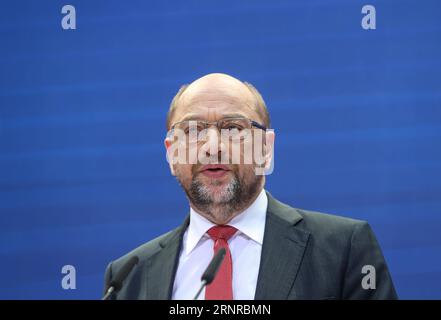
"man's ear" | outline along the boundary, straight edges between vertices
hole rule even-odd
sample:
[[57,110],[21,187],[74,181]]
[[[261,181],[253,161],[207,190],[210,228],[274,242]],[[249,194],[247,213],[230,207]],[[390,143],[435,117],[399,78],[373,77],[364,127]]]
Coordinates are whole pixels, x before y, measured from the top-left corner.
[[268,129],[265,134],[265,170],[266,174],[271,174],[273,169],[274,164],[273,164],[275,137],[275,133],[273,129]]
[[170,168],[171,174],[174,176],[176,176],[173,164],[170,160],[172,157],[173,159],[173,154],[170,153],[174,152],[174,151],[172,147],[172,143],[168,136],[164,139],[164,143],[166,150],[166,158]]

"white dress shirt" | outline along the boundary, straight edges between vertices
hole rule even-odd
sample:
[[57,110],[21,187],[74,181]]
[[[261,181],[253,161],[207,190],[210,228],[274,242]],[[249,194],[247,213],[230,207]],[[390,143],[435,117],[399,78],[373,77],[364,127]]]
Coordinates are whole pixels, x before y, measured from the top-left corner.
[[[239,230],[230,238],[228,242],[232,258],[232,277],[233,299],[238,300],[253,300],[255,295],[264,233],[268,200],[264,189],[249,207],[227,224]],[[183,237],[183,243],[173,289],[172,299],[193,299],[201,284],[201,277],[213,256],[214,242],[206,232],[215,225],[190,208],[190,223]],[[205,288],[199,296],[199,300],[205,299]]]

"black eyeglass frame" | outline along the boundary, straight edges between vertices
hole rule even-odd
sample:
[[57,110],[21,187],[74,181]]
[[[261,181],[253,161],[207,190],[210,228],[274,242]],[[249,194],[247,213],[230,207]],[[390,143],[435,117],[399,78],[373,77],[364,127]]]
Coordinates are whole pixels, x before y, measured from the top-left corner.
[[177,122],[173,124],[170,128],[169,132],[173,130],[174,130],[175,126],[180,123],[192,121],[201,122],[205,124],[205,128],[207,128],[212,124],[216,124],[216,126],[219,130],[219,122],[227,120],[248,120],[252,128],[254,126],[255,127],[265,131],[269,130],[263,125],[255,121],[245,117],[241,118],[237,117],[239,118],[226,118],[211,122],[200,120],[186,120]]

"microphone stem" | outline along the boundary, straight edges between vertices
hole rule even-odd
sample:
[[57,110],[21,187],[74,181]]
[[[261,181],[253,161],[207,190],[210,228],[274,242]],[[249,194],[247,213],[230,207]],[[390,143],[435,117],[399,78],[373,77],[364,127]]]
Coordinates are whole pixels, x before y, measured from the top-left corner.
[[206,285],[207,284],[206,280],[203,280],[201,286],[199,290],[195,296],[193,300],[197,300],[199,295],[200,295],[200,294],[202,290]]
[[111,295],[114,291],[115,288],[112,285],[107,291],[103,298],[101,299],[103,300],[107,300]]

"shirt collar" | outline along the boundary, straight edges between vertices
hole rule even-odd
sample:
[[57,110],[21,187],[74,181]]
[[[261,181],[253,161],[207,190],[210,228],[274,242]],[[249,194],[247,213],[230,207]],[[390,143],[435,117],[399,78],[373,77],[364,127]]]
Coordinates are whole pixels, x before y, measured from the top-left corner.
[[[264,233],[267,207],[268,201],[266,193],[263,188],[259,195],[251,205],[241,213],[232,219],[228,224],[229,225],[234,227],[239,230],[237,234],[243,233],[243,234],[262,246]],[[190,207],[190,220],[186,242],[186,256],[194,249],[201,239],[211,227],[215,226],[215,224],[199,214]]]

